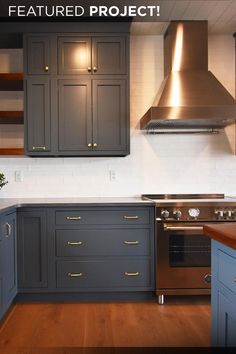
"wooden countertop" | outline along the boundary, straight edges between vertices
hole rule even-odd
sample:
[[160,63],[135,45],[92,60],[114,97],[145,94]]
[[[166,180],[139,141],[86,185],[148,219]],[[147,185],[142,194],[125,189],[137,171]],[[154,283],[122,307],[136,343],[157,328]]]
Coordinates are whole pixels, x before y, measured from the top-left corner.
[[204,234],[217,241],[223,243],[223,244],[236,250],[236,223],[223,223],[221,224],[217,224],[205,225],[203,229],[204,233]]

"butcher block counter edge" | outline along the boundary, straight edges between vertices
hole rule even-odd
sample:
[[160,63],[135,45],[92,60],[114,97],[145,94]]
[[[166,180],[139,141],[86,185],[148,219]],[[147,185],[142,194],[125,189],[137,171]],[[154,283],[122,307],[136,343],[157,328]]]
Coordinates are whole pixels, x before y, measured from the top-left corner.
[[236,250],[236,223],[222,223],[221,225],[217,224],[205,225],[203,228],[204,234],[217,241],[223,244]]

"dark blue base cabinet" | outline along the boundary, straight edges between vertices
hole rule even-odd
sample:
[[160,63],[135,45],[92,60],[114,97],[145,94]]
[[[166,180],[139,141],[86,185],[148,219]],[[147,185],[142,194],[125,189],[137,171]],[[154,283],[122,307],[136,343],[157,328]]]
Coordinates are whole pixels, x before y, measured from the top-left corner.
[[102,298],[103,293],[105,299],[109,299],[108,293],[111,293],[110,299],[118,298],[123,299],[125,293],[129,294],[133,293],[136,300],[139,293],[141,298],[147,293],[151,294],[154,290],[154,241],[154,207],[147,206],[139,207],[86,207],[74,208],[68,207],[37,209],[21,209],[18,214],[18,291],[20,296],[29,299],[32,294],[32,300],[36,296],[48,299],[63,299],[63,293],[68,300],[68,294],[71,294],[71,299],[78,298],[80,293],[85,300],[88,293],[88,299],[96,298]]
[[2,318],[9,308],[13,301],[16,295],[17,291],[17,277],[16,238],[16,214],[14,211],[13,213],[0,215],[0,319]]
[[236,347],[236,251],[213,240],[212,243],[212,272],[213,276],[212,287],[212,330],[213,346],[228,347]]

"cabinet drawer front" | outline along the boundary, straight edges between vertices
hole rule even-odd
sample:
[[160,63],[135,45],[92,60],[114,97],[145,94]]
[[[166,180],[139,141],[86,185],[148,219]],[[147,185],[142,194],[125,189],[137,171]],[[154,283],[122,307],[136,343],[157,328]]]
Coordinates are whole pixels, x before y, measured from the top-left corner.
[[233,257],[225,253],[226,252],[219,251],[218,257],[219,261],[218,272],[218,280],[229,289],[235,293],[236,295],[236,258]]
[[56,211],[56,225],[70,225],[74,226],[79,225],[93,225],[97,224],[106,225],[114,224],[123,225],[149,224],[150,220],[149,209],[133,209],[111,210],[93,210],[89,211],[85,210],[77,209],[72,210]]
[[71,256],[106,256],[115,255],[113,256],[122,255],[150,255],[150,229],[104,229],[102,230],[56,230],[56,254],[58,257]]
[[61,261],[57,263],[57,287],[60,288],[108,288],[131,287],[151,287],[150,264],[149,260],[143,259],[138,260],[116,260],[74,261]]

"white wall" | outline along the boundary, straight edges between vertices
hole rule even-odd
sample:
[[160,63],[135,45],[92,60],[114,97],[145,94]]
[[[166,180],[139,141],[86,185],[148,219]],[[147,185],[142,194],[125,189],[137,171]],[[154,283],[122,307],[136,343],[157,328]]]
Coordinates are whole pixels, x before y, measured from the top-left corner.
[[[234,127],[218,135],[158,135],[154,136],[146,135],[139,130],[139,120],[152,103],[163,77],[163,38],[159,36],[131,36],[131,153],[128,157],[115,158],[0,158],[0,170],[6,174],[9,184],[0,193],[0,197],[27,197],[36,196],[40,197],[55,196],[131,196],[143,193],[177,193],[224,192],[228,194],[236,194],[236,157],[231,151],[234,134]],[[233,95],[235,91],[235,44],[232,36],[209,36],[209,67]],[[0,92],[0,111],[8,104],[12,106],[21,106],[20,97],[8,97]],[[17,131],[13,129],[8,136],[17,139],[17,147],[22,143],[22,132],[20,127]],[[14,182],[14,170],[23,170],[24,182]],[[110,182],[109,177],[109,169],[117,172],[117,180]],[[13,144],[9,139],[3,139],[3,134],[0,133],[0,144],[7,145]],[[0,65],[5,60],[6,71],[9,71],[6,57],[0,51]],[[21,62],[11,59],[11,70]],[[0,126],[0,131],[5,130],[5,135],[9,127]]]

